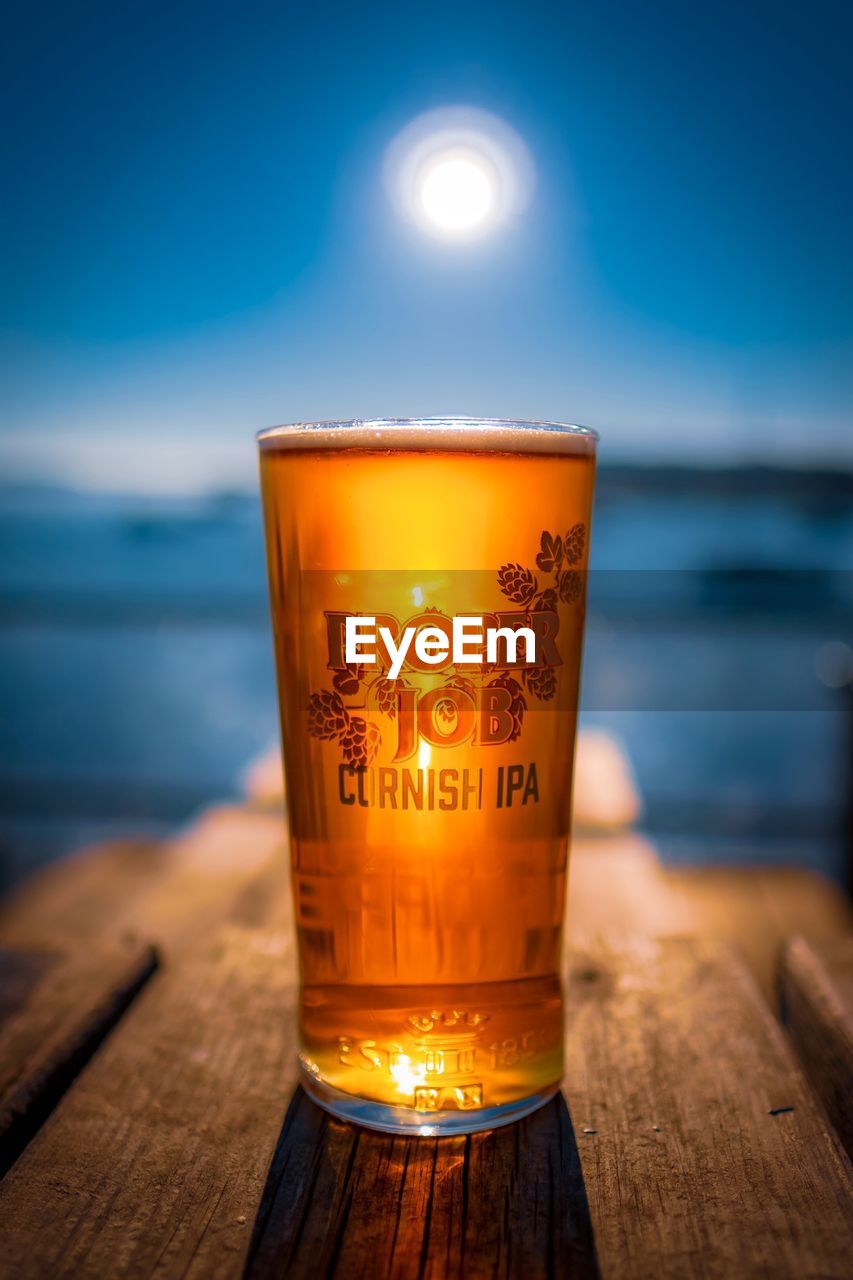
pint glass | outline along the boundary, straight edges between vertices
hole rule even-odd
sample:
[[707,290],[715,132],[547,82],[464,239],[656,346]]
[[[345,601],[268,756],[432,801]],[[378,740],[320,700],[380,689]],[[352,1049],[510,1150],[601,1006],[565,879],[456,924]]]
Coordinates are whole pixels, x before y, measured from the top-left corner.
[[428,1135],[471,1132],[509,1122],[534,1110],[557,1091],[562,1072],[561,942],[571,807],[571,791],[596,435],[579,426],[467,419],[429,419],[300,424],[269,429],[258,437],[291,844],[292,882],[300,967],[300,1062],[304,1087],[318,1103],[339,1117],[387,1131]]

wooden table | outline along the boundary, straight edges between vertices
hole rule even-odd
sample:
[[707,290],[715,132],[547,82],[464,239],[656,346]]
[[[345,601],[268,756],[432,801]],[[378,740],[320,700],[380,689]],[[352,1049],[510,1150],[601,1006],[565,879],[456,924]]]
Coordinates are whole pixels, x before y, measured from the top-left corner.
[[[853,957],[847,904],[828,882],[800,870],[664,872],[650,846],[632,834],[575,841],[569,913],[567,1070],[563,1094],[529,1120],[491,1133],[437,1140],[386,1137],[333,1121],[294,1088],[294,944],[287,900],[281,816],[245,806],[211,811],[166,845],[115,843],[48,869],[16,893],[0,914],[0,1168],[0,1258],[9,1277],[59,1277],[480,1276],[722,1277],[846,1277],[853,1271],[850,1101],[853,1064]],[[788,1011],[788,1031],[777,1019],[779,978]]]

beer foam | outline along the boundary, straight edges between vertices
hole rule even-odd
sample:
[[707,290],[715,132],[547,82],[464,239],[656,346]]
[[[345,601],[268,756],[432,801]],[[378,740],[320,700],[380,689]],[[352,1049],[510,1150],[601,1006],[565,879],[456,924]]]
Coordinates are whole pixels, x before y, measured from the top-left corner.
[[261,450],[354,450],[427,452],[436,451],[562,454],[594,455],[598,436],[590,427],[569,424],[455,417],[413,419],[377,419],[307,422],[272,427],[260,432],[257,437]]

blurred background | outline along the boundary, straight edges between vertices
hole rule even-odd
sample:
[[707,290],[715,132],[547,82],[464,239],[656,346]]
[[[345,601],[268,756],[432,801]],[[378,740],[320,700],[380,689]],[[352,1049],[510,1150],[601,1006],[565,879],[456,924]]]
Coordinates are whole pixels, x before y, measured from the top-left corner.
[[[846,879],[851,847],[853,534],[853,175],[850,164],[852,8],[843,4],[575,3],[326,4],[149,2],[18,5],[6,15],[0,84],[4,110],[0,320],[0,883],[8,884],[75,845],[118,832],[165,832],[205,804],[240,793],[245,768],[276,740],[277,726],[253,433],[272,422],[357,416],[471,414],[587,422],[602,431],[584,687],[584,725],[614,732],[627,748],[643,803],[642,823],[669,861],[797,861]],[[431,204],[406,161],[438,135],[474,155],[461,208],[433,171]]]

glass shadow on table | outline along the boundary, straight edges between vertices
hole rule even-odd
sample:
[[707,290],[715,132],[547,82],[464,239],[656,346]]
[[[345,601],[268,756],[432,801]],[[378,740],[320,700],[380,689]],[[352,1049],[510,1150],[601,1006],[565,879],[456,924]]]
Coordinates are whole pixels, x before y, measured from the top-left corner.
[[599,1277],[579,1154],[567,1105],[560,1094],[534,1114],[514,1124],[474,1135],[433,1139],[387,1135],[337,1121],[309,1099],[300,1086],[290,1102],[270,1167],[253,1231],[245,1272],[246,1280],[276,1277],[381,1274]]

